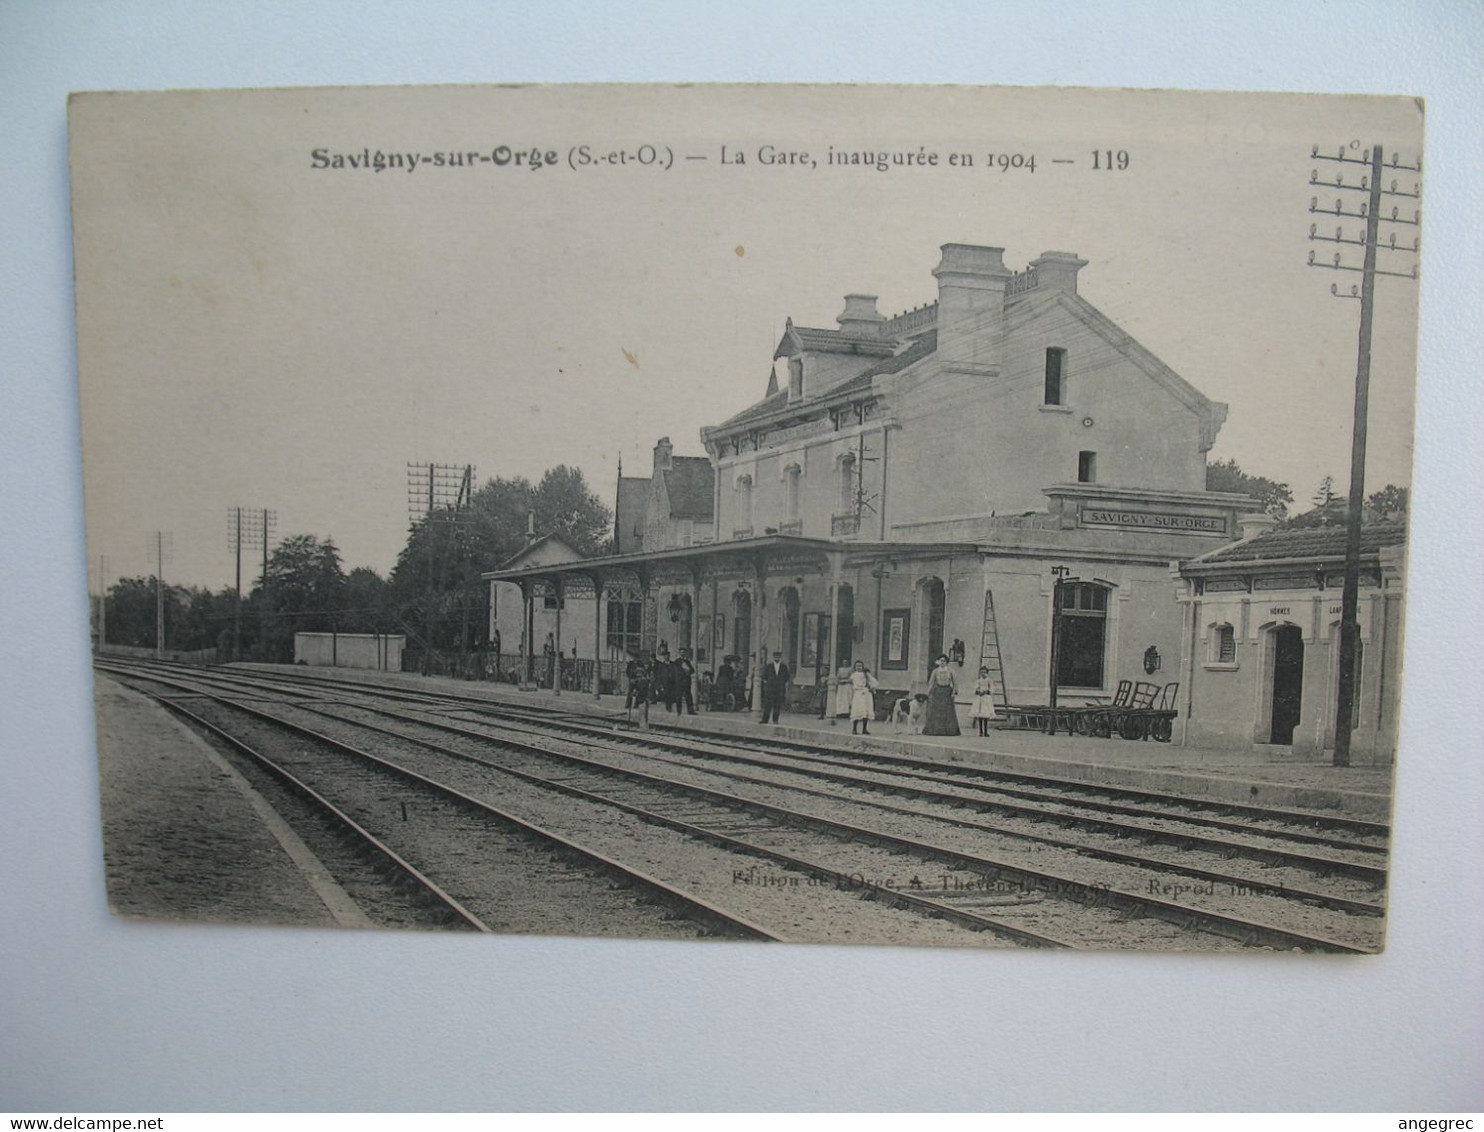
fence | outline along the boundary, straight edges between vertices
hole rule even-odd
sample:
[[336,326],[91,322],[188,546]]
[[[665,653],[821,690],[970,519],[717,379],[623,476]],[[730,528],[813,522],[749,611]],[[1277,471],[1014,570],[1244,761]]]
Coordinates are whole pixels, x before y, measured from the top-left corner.
[[[195,650],[164,650],[163,654],[164,659],[180,663],[210,665],[218,663],[218,650],[214,648]],[[133,657],[151,659],[157,656],[156,650],[148,647],[138,647],[115,644],[102,644],[96,650],[101,654]]]

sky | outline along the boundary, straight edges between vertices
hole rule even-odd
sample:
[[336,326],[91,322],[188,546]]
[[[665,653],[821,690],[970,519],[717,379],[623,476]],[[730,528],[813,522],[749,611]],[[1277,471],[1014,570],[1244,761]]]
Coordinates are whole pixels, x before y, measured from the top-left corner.
[[[1422,113],[1413,99],[957,87],[437,87],[79,96],[71,106],[71,152],[89,578],[94,582],[153,571],[153,532],[170,532],[166,580],[219,587],[233,581],[226,517],[233,506],[273,508],[278,533],[334,537],[346,565],[389,571],[407,535],[407,462],[474,463],[479,481],[578,465],[599,497],[611,502],[619,456],[628,474],[647,474],[654,440],[670,435],[679,454],[701,454],[699,432],[762,397],[784,322],[833,327],[848,292],[876,294],[885,315],[934,300],[940,244],[999,245],[1017,270],[1047,249],[1081,255],[1080,293],[1210,398],[1231,406],[1211,457],[1290,484],[1303,505],[1326,474],[1347,483],[1359,303],[1330,296],[1360,276],[1308,267],[1313,216],[1312,149],[1381,143],[1413,165],[1421,145]],[[1367,490],[1410,481],[1417,284],[1387,277],[1377,286]],[[830,153],[910,155],[911,164],[830,165]],[[418,156],[417,167],[363,168],[376,153]],[[1388,253],[1390,265],[1409,271],[1416,256]]]

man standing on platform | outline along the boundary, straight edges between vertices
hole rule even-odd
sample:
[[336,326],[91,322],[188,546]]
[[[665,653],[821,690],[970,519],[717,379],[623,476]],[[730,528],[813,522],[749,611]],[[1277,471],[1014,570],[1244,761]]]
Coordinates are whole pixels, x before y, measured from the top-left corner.
[[692,684],[695,674],[695,668],[688,648],[681,648],[679,658],[673,665],[674,692],[678,715],[682,706],[686,714],[695,715],[696,711],[692,688]]
[[782,652],[775,650],[772,655],[772,661],[764,667],[762,675],[762,714],[761,723],[777,723],[791,673],[787,666],[782,661]]

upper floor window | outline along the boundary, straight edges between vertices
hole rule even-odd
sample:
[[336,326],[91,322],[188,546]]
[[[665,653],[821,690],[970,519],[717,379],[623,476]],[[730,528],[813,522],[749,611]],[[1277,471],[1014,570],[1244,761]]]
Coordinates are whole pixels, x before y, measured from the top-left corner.
[[856,460],[854,454],[847,454],[840,458],[838,465],[839,473],[839,513],[846,514],[853,513],[855,509],[857,492],[856,471]]
[[750,532],[753,524],[753,480],[751,475],[743,475],[736,482],[737,505],[735,522],[738,530],[746,530]]
[[804,377],[803,360],[799,358],[789,358],[788,363],[788,401],[793,402],[801,399],[804,394]]
[[799,520],[800,512],[800,500],[801,470],[798,465],[791,465],[785,470],[786,484],[786,521],[793,524]]
[[1080,451],[1078,457],[1078,470],[1077,483],[1096,483],[1096,453],[1092,451]]
[[1065,405],[1065,360],[1066,352],[1065,348],[1051,347],[1046,350],[1045,370],[1044,403],[1048,405]]

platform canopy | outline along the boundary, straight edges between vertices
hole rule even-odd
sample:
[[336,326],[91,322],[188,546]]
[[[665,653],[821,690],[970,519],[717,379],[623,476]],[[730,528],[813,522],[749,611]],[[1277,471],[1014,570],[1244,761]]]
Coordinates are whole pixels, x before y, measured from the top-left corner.
[[800,574],[838,576],[846,570],[888,568],[895,562],[976,553],[979,547],[968,543],[838,541],[790,535],[765,535],[710,544],[605,556],[492,571],[481,574],[483,580],[508,582],[542,593],[559,582],[565,595],[576,597],[593,594],[598,587],[631,586],[641,589],[666,586],[691,587],[722,580],[758,580],[779,575]]

